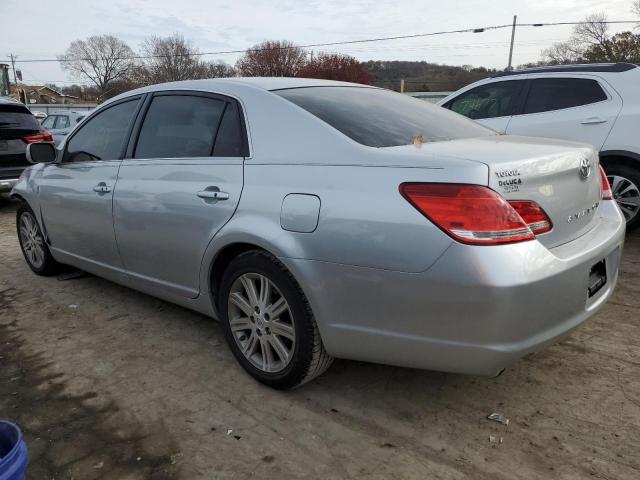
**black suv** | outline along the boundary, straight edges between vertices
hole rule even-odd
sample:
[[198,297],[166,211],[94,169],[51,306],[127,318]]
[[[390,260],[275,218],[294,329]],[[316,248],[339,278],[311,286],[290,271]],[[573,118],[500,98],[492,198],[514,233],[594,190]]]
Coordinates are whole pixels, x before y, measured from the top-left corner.
[[21,103],[10,100],[0,99],[0,194],[9,192],[14,186],[23,170],[30,165],[26,158],[26,147],[29,143],[42,142],[54,142],[51,134],[44,129],[28,109]]

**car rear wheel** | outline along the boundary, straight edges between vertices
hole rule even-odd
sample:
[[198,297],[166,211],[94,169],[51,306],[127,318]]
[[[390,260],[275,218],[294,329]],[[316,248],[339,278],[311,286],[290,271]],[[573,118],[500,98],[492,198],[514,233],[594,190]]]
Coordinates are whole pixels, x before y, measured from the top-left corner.
[[310,307],[301,289],[289,271],[274,257],[263,251],[250,251],[237,256],[230,264],[223,275],[219,297],[219,309],[226,338],[236,358],[246,371],[259,381],[274,388],[286,389],[301,385],[321,374],[330,366],[332,359],[326,352]]
[[50,252],[47,245],[39,225],[33,212],[25,203],[19,207],[17,214],[17,230],[20,246],[25,259],[28,265],[34,273],[44,276],[49,276],[54,275],[60,272],[62,265],[55,261]]
[[631,230],[637,227],[640,223],[640,170],[621,164],[613,164],[605,168],[614,198],[618,204],[625,218],[627,226],[627,230]]

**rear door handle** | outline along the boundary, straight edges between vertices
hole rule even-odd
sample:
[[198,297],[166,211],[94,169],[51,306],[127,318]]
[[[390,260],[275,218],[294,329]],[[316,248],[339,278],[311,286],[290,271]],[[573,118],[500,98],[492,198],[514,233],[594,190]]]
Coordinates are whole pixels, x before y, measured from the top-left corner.
[[208,187],[204,190],[198,191],[196,195],[200,198],[208,200],[225,200],[229,199],[229,193],[220,191],[218,187],[212,186],[213,187]]
[[599,117],[591,117],[582,121],[581,124],[585,125],[594,124],[600,124],[605,123],[608,121]]
[[97,193],[108,193],[112,191],[111,187],[107,186],[105,182],[101,182],[99,183],[93,187],[93,191]]

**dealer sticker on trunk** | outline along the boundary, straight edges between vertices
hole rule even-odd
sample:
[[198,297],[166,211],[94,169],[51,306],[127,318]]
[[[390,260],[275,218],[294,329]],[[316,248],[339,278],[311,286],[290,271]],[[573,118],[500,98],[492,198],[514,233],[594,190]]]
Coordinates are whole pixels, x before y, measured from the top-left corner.
[[494,173],[498,179],[498,186],[506,193],[516,192],[519,191],[519,187],[522,183],[520,176],[520,172],[517,168],[508,169],[499,170]]

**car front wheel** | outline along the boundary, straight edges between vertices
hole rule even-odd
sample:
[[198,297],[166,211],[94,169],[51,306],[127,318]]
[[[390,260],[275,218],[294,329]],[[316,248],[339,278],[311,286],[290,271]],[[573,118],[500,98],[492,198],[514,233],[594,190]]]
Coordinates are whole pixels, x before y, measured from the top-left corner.
[[219,309],[226,338],[236,358],[246,371],[259,381],[274,388],[286,389],[301,385],[321,374],[330,366],[332,359],[326,352],[310,307],[299,285],[282,263],[268,253],[261,251],[250,251],[237,256],[227,268],[222,279],[219,298]]
[[50,276],[59,273],[62,265],[55,261],[50,252],[40,227],[32,210],[25,203],[18,208],[16,220],[17,222],[17,232],[21,250],[28,265],[35,274],[46,276]]

